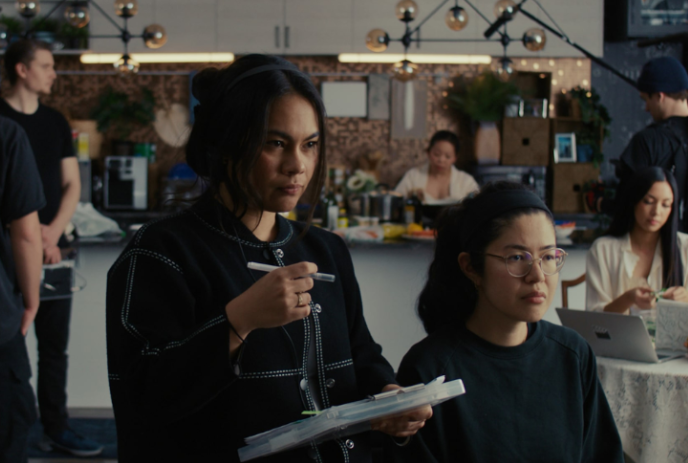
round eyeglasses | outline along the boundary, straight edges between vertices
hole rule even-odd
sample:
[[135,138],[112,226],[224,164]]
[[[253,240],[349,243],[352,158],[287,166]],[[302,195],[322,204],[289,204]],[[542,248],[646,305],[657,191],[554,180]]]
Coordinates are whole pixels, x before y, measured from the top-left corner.
[[528,251],[517,251],[505,256],[501,256],[487,253],[483,253],[488,256],[500,258],[504,260],[507,271],[511,276],[518,277],[523,277],[530,273],[534,263],[538,262],[542,271],[545,275],[553,275],[559,272],[564,264],[567,253],[563,249],[557,248],[546,251],[544,255],[537,260]]

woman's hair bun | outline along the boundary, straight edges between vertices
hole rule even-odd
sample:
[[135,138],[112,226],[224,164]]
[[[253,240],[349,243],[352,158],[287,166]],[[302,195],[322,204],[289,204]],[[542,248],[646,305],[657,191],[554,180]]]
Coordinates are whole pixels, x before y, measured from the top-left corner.
[[192,88],[191,90],[194,97],[199,101],[201,105],[206,104],[211,98],[215,99],[217,96],[214,91],[217,86],[221,73],[219,69],[213,67],[204,69],[193,77]]

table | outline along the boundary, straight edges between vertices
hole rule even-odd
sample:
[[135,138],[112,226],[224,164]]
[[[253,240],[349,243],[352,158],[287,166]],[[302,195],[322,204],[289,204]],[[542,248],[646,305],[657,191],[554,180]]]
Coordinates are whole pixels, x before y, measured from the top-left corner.
[[688,461],[688,358],[682,358],[659,364],[650,364],[603,357],[597,357],[598,374],[616,422],[625,452],[637,463],[675,463]]

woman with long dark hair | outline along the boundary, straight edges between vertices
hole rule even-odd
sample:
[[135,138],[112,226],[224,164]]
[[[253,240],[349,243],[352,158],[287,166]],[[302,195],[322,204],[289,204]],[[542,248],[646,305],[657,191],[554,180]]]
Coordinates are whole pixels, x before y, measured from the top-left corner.
[[459,137],[453,132],[446,130],[440,130],[433,135],[426,151],[428,159],[423,165],[410,169],[403,177],[395,189],[395,191],[405,196],[416,194],[423,203],[431,205],[455,203],[460,201],[466,196],[479,190],[478,184],[471,175],[455,167],[459,150]]
[[657,296],[678,301],[688,302],[684,269],[688,258],[688,235],[678,232],[679,210],[677,187],[674,177],[668,170],[658,167],[647,167],[637,172],[629,181],[626,198],[618,198],[619,206],[606,236],[597,239],[588,252],[586,266],[586,310],[626,313],[649,309],[654,306]]
[[[396,388],[393,371],[369,333],[362,311],[360,294],[348,249],[338,236],[305,223],[290,222],[278,214],[293,209],[311,181],[316,184],[309,202],[314,205],[325,175],[325,112],[320,96],[309,78],[283,58],[249,54],[224,69],[205,69],[194,78],[192,91],[198,100],[195,123],[186,150],[188,163],[209,186],[205,194],[188,210],[142,227],[109,272],[107,302],[108,373],[117,428],[119,462],[185,461],[239,462],[237,451],[247,437],[301,419],[304,415]],[[338,439],[258,460],[266,461],[370,462],[371,453],[367,432],[353,437]],[[415,433],[432,413],[428,406],[402,416],[376,421],[371,427],[401,438]],[[278,268],[266,274],[248,268],[249,262],[272,265]],[[318,271],[334,275],[335,282],[314,281],[311,276]]]
[[587,343],[575,331],[541,320],[552,301],[566,253],[556,247],[552,214],[538,196],[520,184],[501,182],[485,186],[478,195],[446,210],[438,221],[436,248],[427,283],[418,300],[418,311],[429,336],[411,348],[402,361],[397,376],[401,384],[416,384],[444,374],[447,380],[463,379],[467,393],[435,407],[433,416],[405,448],[389,446],[398,462],[588,462],[623,462],[621,442],[603,391],[597,377],[595,356]]

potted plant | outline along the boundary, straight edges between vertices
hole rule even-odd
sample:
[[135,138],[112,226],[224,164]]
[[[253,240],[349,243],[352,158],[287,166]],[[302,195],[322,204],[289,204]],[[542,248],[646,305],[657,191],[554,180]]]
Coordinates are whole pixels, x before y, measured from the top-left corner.
[[141,98],[131,99],[127,93],[115,91],[112,87],[108,87],[100,96],[97,105],[91,112],[91,118],[96,119],[98,131],[102,133],[110,131],[114,137],[113,142],[113,155],[133,155],[133,142],[126,139],[134,128],[149,126],[155,119],[154,109],[156,102],[155,98],[151,90],[143,88]]
[[609,126],[612,120],[606,107],[600,103],[600,96],[592,87],[590,90],[579,87],[576,87],[568,91],[573,103],[580,109],[580,118],[583,123],[583,128],[576,132],[577,155],[580,162],[588,162],[592,161],[596,167],[604,160],[601,145],[604,140],[608,139],[610,135]]
[[66,49],[77,49],[84,50],[89,48],[89,30],[87,26],[79,28],[72,25],[67,22],[63,22],[60,26],[59,36],[63,41]]
[[479,163],[498,163],[501,150],[499,132],[495,123],[502,120],[505,108],[520,93],[518,87],[512,82],[502,80],[491,71],[486,71],[471,80],[467,79],[462,76],[452,81],[447,92],[448,105],[468,117],[478,125],[475,137],[475,154]]
[[60,22],[55,19],[47,17],[38,17],[31,21],[30,30],[30,36],[35,39],[51,44],[53,50],[58,50],[63,48],[64,44],[57,39],[57,35],[60,29]]
[[11,17],[3,15],[0,15],[0,25],[4,26],[6,30],[7,34],[7,40],[9,44],[17,40],[21,37],[23,30],[23,22],[19,19],[15,17]]

